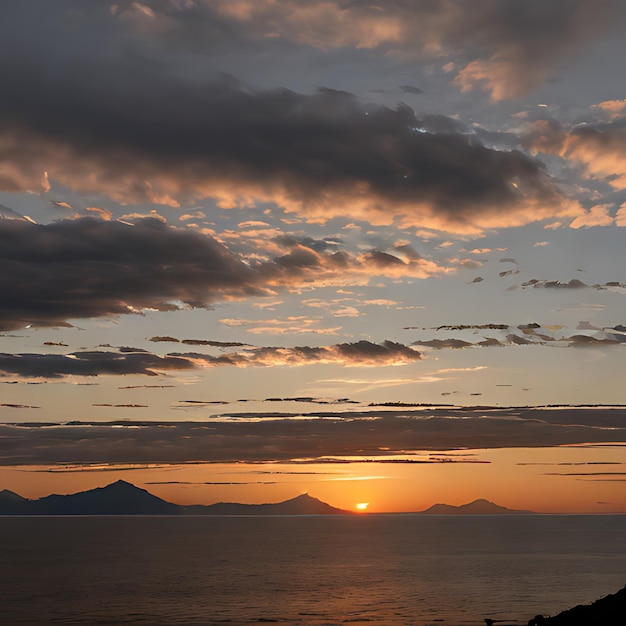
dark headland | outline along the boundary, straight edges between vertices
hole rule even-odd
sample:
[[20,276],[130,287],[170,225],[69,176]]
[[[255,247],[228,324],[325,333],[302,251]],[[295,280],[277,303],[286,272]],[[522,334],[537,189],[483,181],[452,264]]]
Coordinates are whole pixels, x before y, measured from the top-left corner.
[[617,626],[626,622],[626,586],[615,593],[602,598],[588,605],[578,605],[573,608],[564,611],[553,617],[546,617],[539,615],[529,621],[527,626]]

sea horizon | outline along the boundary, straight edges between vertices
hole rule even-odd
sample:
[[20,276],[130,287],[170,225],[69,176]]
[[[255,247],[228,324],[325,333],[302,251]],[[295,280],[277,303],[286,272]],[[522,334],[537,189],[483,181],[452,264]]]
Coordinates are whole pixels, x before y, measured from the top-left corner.
[[481,625],[486,618],[524,624],[537,614],[552,615],[576,605],[591,602],[625,586],[626,526],[621,516],[425,516],[406,514],[374,514],[361,516],[134,516],[0,517],[0,595],[8,623],[125,624],[142,620],[151,624],[249,624],[263,622],[294,625],[341,624],[361,621],[388,626]]

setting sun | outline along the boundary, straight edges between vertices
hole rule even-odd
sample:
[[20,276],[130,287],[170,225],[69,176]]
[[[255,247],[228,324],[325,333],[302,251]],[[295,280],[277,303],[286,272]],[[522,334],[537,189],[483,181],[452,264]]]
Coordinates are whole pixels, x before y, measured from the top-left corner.
[[363,503],[357,503],[356,505],[356,509],[360,511],[364,511],[368,509],[369,503],[365,502]]

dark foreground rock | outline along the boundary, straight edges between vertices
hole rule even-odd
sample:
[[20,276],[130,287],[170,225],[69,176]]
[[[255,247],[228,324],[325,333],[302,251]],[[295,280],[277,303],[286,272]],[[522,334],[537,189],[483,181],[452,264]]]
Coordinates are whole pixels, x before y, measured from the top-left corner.
[[579,605],[571,609],[564,611],[553,617],[549,618],[537,616],[528,622],[528,626],[617,626],[621,624],[626,624],[626,587],[615,593],[602,598],[589,605]]

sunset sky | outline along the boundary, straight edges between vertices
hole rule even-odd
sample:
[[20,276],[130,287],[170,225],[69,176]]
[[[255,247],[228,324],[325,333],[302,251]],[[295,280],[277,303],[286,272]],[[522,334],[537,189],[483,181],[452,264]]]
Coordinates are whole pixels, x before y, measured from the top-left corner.
[[78,491],[123,479],[178,503],[277,502],[305,492],[346,510],[368,502],[368,511],[407,511],[486,498],[504,506],[548,512],[626,512],[626,3],[615,0],[202,0],[8,0],[0,4],[0,484],[27,497]]

